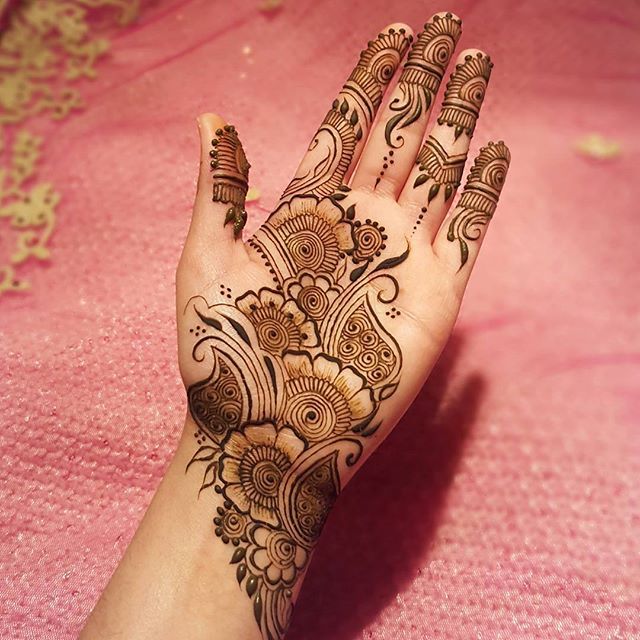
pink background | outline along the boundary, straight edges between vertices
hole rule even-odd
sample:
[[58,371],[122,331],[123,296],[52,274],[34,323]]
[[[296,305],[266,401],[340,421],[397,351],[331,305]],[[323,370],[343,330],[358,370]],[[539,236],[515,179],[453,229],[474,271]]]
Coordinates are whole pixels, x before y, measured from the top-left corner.
[[[148,9],[137,24],[114,36],[112,52],[100,65],[100,79],[83,87],[89,108],[61,123],[35,122],[30,127],[48,138],[41,172],[63,192],[50,266],[32,269],[33,293],[1,298],[1,513],[0,638],[73,639],[129,541],[164,470],[181,427],[185,404],[175,358],[173,276],[189,217],[197,166],[196,113],[216,109],[238,126],[253,166],[252,181],[262,192],[261,201],[250,205],[250,232],[264,219],[364,43],[388,22],[403,20],[418,29],[434,10],[453,9],[466,20],[462,46],[484,47],[496,61],[491,86],[473,145],[504,137],[513,153],[512,170],[452,339],[428,384],[395,432],[347,489],[328,525],[294,617],[290,640],[357,639],[640,638],[640,445],[640,292],[639,130],[640,6],[632,0],[451,1],[448,7],[420,1],[354,0],[288,0],[278,13],[265,17],[253,1],[163,0]],[[576,139],[593,131],[622,142],[622,156],[604,163],[575,153]]]

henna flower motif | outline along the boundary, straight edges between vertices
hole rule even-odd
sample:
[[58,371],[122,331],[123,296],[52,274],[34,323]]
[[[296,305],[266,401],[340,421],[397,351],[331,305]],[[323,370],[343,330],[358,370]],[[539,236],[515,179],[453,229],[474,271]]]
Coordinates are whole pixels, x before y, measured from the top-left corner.
[[279,586],[283,583],[287,586],[292,586],[298,574],[306,565],[308,558],[308,553],[304,548],[296,544],[285,531],[275,530],[259,525],[251,529],[250,536],[256,548],[251,552],[250,561],[257,571],[263,574],[265,581],[272,586]]
[[313,197],[296,197],[287,203],[283,203],[268,221],[286,247],[288,256],[295,266],[295,273],[305,269],[316,272],[333,273],[344,253],[352,247],[350,224],[344,220],[344,211],[328,197],[319,201]]
[[364,419],[373,412],[374,407],[371,390],[366,386],[366,381],[350,367],[342,368],[339,361],[320,355],[312,359],[309,354],[285,354],[284,363],[288,379],[285,385],[286,397],[283,420],[310,442],[317,442],[332,436],[347,432],[356,421]]
[[257,293],[249,292],[237,299],[236,304],[239,310],[247,316],[256,330],[260,347],[272,354],[280,356],[285,350],[297,350],[304,347],[312,347],[318,345],[318,337],[315,324],[300,308],[295,300],[286,300],[282,294],[264,287]]
[[277,502],[278,490],[283,477],[293,462],[304,449],[304,444],[290,428],[284,428],[277,432],[275,426],[269,422],[264,424],[246,426],[243,432],[237,431],[232,432],[223,447],[222,468],[220,477],[224,485],[223,491],[227,499],[234,503],[238,510],[243,513],[249,513],[253,520],[278,526]]
[[225,544],[231,541],[234,545],[238,545],[240,541],[247,541],[246,530],[249,523],[249,519],[247,515],[239,512],[228,502],[225,503],[226,510],[219,506],[217,510],[218,515],[214,518],[215,530],[216,535],[221,538]]
[[307,271],[300,273],[297,279],[292,279],[285,283],[285,289],[289,297],[295,300],[300,308],[310,317],[317,321],[323,319],[330,307],[341,292],[334,284],[333,278],[328,274],[314,275]]
[[382,251],[386,248],[385,242],[388,237],[384,232],[386,227],[380,226],[378,222],[367,219],[364,224],[359,221],[354,222],[353,233],[354,249],[350,252],[354,263],[362,261],[370,261],[380,256]]

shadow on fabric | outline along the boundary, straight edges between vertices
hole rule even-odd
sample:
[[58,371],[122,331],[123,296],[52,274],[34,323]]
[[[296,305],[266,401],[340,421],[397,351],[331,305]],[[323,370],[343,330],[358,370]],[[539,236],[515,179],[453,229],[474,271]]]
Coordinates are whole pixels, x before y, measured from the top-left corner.
[[351,640],[361,637],[362,630],[372,623],[389,602],[415,578],[436,532],[448,490],[460,461],[466,439],[474,422],[484,387],[483,379],[477,375],[468,376],[454,391],[449,389],[449,379],[464,341],[457,333],[452,338],[427,382],[398,426],[358,473],[338,502],[328,522],[295,609],[291,628],[287,637],[293,640]]

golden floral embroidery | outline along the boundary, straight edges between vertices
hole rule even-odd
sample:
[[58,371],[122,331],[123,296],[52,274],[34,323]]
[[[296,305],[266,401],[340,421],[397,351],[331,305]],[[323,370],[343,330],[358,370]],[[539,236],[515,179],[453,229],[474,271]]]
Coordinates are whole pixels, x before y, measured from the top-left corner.
[[[17,125],[35,115],[61,119],[83,106],[79,92],[72,85],[78,78],[96,78],[96,61],[109,49],[109,41],[92,33],[92,19],[99,10],[112,9],[111,14],[118,24],[124,25],[136,18],[141,0],[23,0],[5,17],[7,26],[0,41],[0,153],[7,168],[0,169],[0,293],[26,290],[31,285],[19,273],[21,265],[29,259],[46,260],[50,254],[48,243],[55,226],[56,210],[61,198],[54,186],[38,178],[37,165],[41,152],[42,140]],[[0,10],[8,10],[4,3],[0,3]]]

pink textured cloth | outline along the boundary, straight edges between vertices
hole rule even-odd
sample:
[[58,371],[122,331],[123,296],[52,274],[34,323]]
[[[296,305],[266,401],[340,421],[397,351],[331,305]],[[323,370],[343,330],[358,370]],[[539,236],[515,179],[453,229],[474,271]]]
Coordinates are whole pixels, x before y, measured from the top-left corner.
[[[275,15],[260,14],[254,1],[162,0],[146,11],[139,23],[117,34],[96,82],[83,87],[89,109],[60,123],[34,122],[32,128],[49,140],[42,170],[63,193],[50,267],[32,270],[33,294],[1,298],[1,535],[0,638],[61,640],[74,638],[129,541],[163,473],[181,427],[185,405],[175,357],[173,275],[188,223],[197,167],[196,113],[218,110],[238,127],[253,166],[251,182],[263,192],[260,202],[249,205],[251,231],[264,219],[365,41],[389,22],[403,20],[419,28],[434,10],[452,9],[466,20],[462,45],[486,48],[496,62],[489,92],[473,145],[503,137],[512,149],[513,165],[452,340],[427,385],[398,428],[347,489],[329,521],[294,616],[290,640],[417,639],[640,638],[640,450],[638,434],[640,407],[639,121],[640,7],[634,0],[451,1],[447,8],[416,0],[394,3],[383,0],[288,0]],[[622,142],[622,156],[605,163],[575,153],[575,139],[593,131]]]

